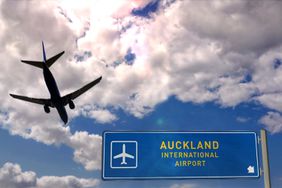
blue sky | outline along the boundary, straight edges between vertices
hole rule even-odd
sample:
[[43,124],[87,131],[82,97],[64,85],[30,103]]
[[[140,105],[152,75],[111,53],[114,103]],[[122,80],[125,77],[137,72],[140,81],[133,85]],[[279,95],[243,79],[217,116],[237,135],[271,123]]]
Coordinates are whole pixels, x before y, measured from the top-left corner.
[[[279,146],[282,141],[282,90],[281,85],[282,75],[281,58],[282,42],[281,13],[282,3],[275,1],[271,2],[221,1],[128,0],[86,1],[79,3],[74,0],[49,1],[44,6],[36,1],[14,1],[0,0],[0,26],[1,34],[0,59],[7,59],[0,72],[0,105],[0,187],[44,188],[52,185],[59,188],[72,187],[158,187],[181,188],[216,187],[263,187],[263,178],[255,179],[242,179],[127,181],[101,181],[101,149],[102,133],[107,130],[116,131],[214,131],[245,130],[258,132],[265,128],[268,132],[268,140],[272,187],[279,187],[282,180],[282,165],[280,161],[282,153]],[[67,52],[51,69],[63,94],[73,91],[94,78],[103,75],[103,80],[97,86],[75,101],[76,107],[73,111],[67,108],[70,119],[68,126],[64,126],[54,109],[47,116],[42,107],[12,100],[7,93],[15,93],[35,97],[49,97],[41,72],[35,68],[19,64],[20,58],[41,59],[40,40],[45,40],[47,57],[62,50]],[[22,178],[20,182],[15,181],[15,176]]]

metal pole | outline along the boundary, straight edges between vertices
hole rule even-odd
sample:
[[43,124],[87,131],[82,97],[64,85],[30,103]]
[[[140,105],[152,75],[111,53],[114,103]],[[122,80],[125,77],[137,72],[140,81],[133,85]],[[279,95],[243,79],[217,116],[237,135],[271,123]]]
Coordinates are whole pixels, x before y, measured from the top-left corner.
[[264,182],[264,187],[267,188],[271,188],[270,174],[269,163],[268,155],[267,138],[266,132],[265,130],[261,130],[260,132],[261,138],[262,156],[263,166]]

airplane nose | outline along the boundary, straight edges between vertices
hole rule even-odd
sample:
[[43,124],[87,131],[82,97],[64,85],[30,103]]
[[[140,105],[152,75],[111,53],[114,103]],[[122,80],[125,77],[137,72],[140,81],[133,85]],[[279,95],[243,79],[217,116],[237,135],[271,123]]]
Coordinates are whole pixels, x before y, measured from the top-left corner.
[[68,119],[65,119],[63,121],[66,125],[68,121]]
[[63,121],[66,125],[68,121],[68,117],[66,116],[62,118]]
[[57,110],[62,121],[66,124],[67,124],[68,120],[68,116],[64,107],[63,106],[59,106],[58,105]]
[[59,114],[61,118],[62,122],[63,121],[66,125],[68,121],[68,117],[65,111],[63,111],[63,110],[59,112]]

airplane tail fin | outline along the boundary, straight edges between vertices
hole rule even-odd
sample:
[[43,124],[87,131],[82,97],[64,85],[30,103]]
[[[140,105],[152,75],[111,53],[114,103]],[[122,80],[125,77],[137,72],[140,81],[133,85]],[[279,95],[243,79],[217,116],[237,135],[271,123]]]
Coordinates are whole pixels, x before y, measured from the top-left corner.
[[63,51],[52,57],[48,59],[46,59],[46,55],[43,40],[42,42],[43,57],[43,61],[35,61],[25,60],[21,60],[21,62],[34,66],[39,68],[43,68],[43,63],[46,63],[47,67],[51,67],[56,61],[60,56],[64,54],[64,51]]
[[43,62],[46,63],[46,55],[45,51],[44,42],[42,40],[42,44],[43,58]]

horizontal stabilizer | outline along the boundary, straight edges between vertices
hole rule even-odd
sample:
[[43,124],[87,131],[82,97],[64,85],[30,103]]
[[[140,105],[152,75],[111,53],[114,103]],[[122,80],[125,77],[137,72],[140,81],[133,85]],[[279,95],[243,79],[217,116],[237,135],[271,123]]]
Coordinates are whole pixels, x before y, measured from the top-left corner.
[[[51,67],[54,63],[60,56],[64,54],[64,51],[62,51],[62,52],[48,59],[46,62],[47,67]],[[39,68],[43,68],[43,62],[41,61],[33,61],[25,60],[21,60],[21,62],[34,66]]]
[[39,61],[35,61],[21,60],[21,62],[32,65],[33,66],[40,68],[43,68],[43,62]]
[[58,54],[48,59],[47,59],[46,63],[48,67],[51,67],[54,62],[56,62],[57,59],[61,57],[64,53],[64,51],[63,51]]

